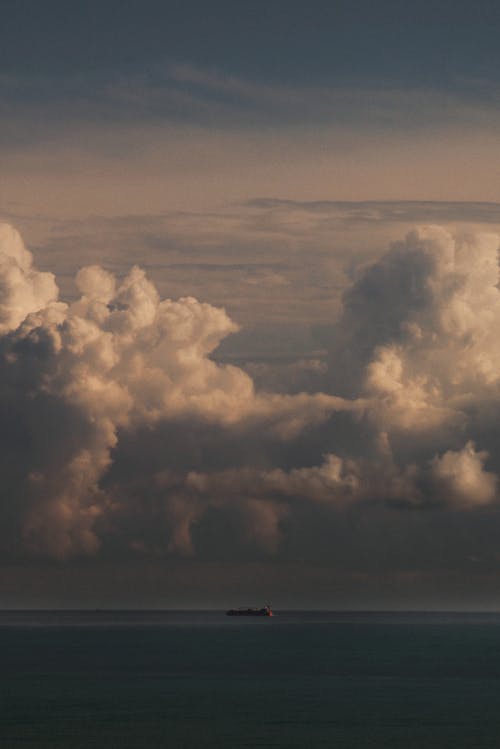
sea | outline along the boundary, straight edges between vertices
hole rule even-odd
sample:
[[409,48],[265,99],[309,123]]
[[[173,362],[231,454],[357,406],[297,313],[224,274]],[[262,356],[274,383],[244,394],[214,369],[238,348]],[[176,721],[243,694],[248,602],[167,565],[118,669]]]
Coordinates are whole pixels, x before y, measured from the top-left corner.
[[358,749],[497,749],[500,739],[500,614],[277,611],[273,618],[226,617],[223,611],[4,611],[0,613],[0,749],[70,749],[94,747],[110,749],[217,749],[251,747]]

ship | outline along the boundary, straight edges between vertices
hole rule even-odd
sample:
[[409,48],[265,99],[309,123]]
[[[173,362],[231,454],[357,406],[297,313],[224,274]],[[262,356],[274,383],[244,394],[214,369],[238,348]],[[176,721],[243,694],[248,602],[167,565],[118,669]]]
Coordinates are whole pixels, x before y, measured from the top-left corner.
[[226,613],[227,616],[260,616],[269,617],[273,616],[273,612],[270,605],[267,605],[261,608],[246,607],[242,607],[235,609],[229,609]]

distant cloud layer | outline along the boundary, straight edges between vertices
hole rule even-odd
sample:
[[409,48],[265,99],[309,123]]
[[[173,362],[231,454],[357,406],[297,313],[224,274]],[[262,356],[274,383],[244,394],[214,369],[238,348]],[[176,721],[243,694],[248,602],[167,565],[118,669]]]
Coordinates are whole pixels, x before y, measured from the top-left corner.
[[[500,461],[497,454],[500,369],[498,263],[498,236],[491,234],[458,237],[437,226],[414,230],[375,261],[361,269],[343,297],[342,312],[328,339],[328,366],[315,366],[314,376],[320,392],[277,393],[259,389],[243,368],[214,362],[211,356],[221,341],[239,328],[223,310],[190,297],[163,300],[144,272],[136,266],[120,281],[96,264],[79,270],[75,280],[79,296],[73,303],[60,302],[54,275],[37,270],[17,231],[7,224],[0,226],[0,408],[1,438],[0,543],[4,554],[64,557],[99,553],[217,555],[222,543],[233,549],[234,555],[279,555],[299,534],[305,516],[334,525],[345,510],[371,508],[400,512],[407,509],[469,513],[497,504]],[[314,537],[304,545],[313,550]]]

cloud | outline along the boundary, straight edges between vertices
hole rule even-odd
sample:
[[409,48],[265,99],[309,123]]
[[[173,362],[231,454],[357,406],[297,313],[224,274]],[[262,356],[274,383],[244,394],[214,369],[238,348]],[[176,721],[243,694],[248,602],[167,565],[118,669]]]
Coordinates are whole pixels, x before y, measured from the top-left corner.
[[[119,451],[119,430],[154,429],[164,422],[215,424],[222,429],[266,430],[278,440],[292,438],[305,428],[326,420],[335,412],[359,407],[342,399],[322,393],[293,396],[256,392],[251,378],[237,366],[216,364],[209,356],[222,339],[237,328],[224,311],[190,297],[161,301],[154,286],[137,266],[120,283],[98,265],[82,269],[75,278],[81,297],[71,304],[57,302],[57,288],[52,275],[35,272],[19,235],[10,227],[2,228],[2,295],[0,299],[4,322],[1,344],[3,415],[10,420],[3,431],[5,479],[2,498],[8,514],[15,513],[12,502],[19,501],[21,511],[12,519],[13,527],[9,543],[15,544],[16,533],[32,552],[43,551],[62,557],[75,553],[97,551],[101,542],[94,527],[98,521],[105,524],[113,501],[101,488],[100,481],[112,462],[112,450]],[[9,424],[20,436],[15,457],[9,449]],[[181,527],[172,546],[189,548]],[[178,517],[173,503],[170,514]]]
[[[144,268],[162,297],[193,296],[217,306],[224,306],[231,318],[241,324],[240,332],[225,339],[216,355],[219,361],[245,362],[287,358],[320,359],[342,308],[342,293],[351,286],[360,269],[380,258],[386,247],[418,222],[430,220],[455,224],[455,230],[478,230],[480,226],[498,229],[499,207],[494,204],[443,203],[421,202],[306,202],[261,200],[255,205],[233,205],[214,211],[174,211],[68,220],[10,215],[10,221],[23,228],[23,234],[36,249],[38,266],[45,270],[57,268],[60,294],[65,300],[75,298],[73,277],[83,265],[101,264],[122,278],[134,263]],[[319,387],[315,377],[283,377],[279,371],[268,376],[253,370],[260,383],[289,392]]]
[[[364,387],[376,393],[389,395],[420,386],[431,399],[435,387],[446,400],[473,381],[486,387],[498,379],[499,352],[495,342],[494,323],[500,313],[500,298],[498,290],[498,238],[495,234],[455,237],[443,228],[431,227],[411,232],[404,241],[395,243],[388,253],[365,269],[344,296],[344,309],[338,332],[339,345],[331,350],[339,359],[331,361],[331,372],[342,369],[342,358],[337,348],[343,348],[351,366],[364,380]],[[361,380],[351,384],[351,389],[362,388]]]
[[[221,69],[196,66],[187,62],[172,64],[165,59],[150,61],[146,71],[133,65],[126,70],[101,69],[73,70],[11,72],[0,75],[1,111],[6,122],[1,137],[12,146],[27,142],[30,133],[47,141],[58,124],[58,117],[64,112],[65,124],[105,124],[110,121],[132,125],[142,122],[165,125],[217,126],[226,130],[236,128],[294,126],[314,123],[316,127],[327,126],[339,129],[366,132],[375,126],[394,132],[447,125],[491,127],[498,117],[498,87],[487,80],[462,81],[442,88],[405,81],[388,86],[367,78],[345,82],[316,80],[304,85],[302,81],[279,82],[235,75]],[[22,127],[16,131],[16,119]],[[28,117],[38,114],[35,122]]]
[[434,458],[431,465],[431,477],[440,496],[449,497],[451,501],[465,507],[471,507],[491,503],[496,497],[498,479],[496,475],[484,470],[484,462],[488,457],[488,453],[484,451],[477,453],[472,442],[468,442],[460,452],[448,451],[442,456]]
[[[500,351],[497,334],[500,318],[500,303],[498,259],[499,236],[493,234],[453,235],[443,227],[429,226],[410,232],[404,240],[395,243],[380,259],[366,266],[344,296],[344,308],[330,344],[328,372],[321,371],[323,388],[362,404],[352,424],[353,440],[344,425],[344,445],[332,422],[322,430],[326,445],[334,436],[344,454],[327,453],[319,464],[289,469],[237,469],[202,475],[193,472],[188,481],[190,487],[222,502],[224,497],[275,498],[279,502],[320,503],[338,512],[354,505],[379,504],[401,509],[438,507],[459,510],[471,510],[497,502],[497,474],[500,464],[497,454],[497,431],[492,414],[498,414],[498,386],[500,379]],[[360,437],[367,430],[370,446]],[[488,449],[476,449],[476,442]]]
[[[439,490],[456,505],[486,504],[496,498],[496,475],[483,470],[485,460],[500,468],[495,448],[496,432],[485,412],[489,408],[495,414],[498,408],[498,386],[500,379],[500,349],[496,333],[500,320],[500,304],[498,256],[499,238],[496,234],[454,235],[440,227],[431,226],[410,232],[404,240],[396,243],[382,258],[366,267],[344,297],[344,310],[329,355],[330,388],[352,398],[363,397],[370,402],[365,412],[375,432],[385,435],[388,452],[395,461],[429,459],[431,450],[438,451],[431,461],[432,492]],[[488,448],[475,452],[474,440]]]
[[375,460],[344,458],[328,453],[320,465],[286,471],[279,469],[265,471],[249,470],[236,470],[203,475],[195,473],[187,475],[186,486],[201,493],[208,493],[220,503],[231,496],[292,498],[305,503],[320,503],[340,510],[356,503],[382,503],[399,507],[419,507],[446,506],[458,508],[471,508],[491,503],[496,497],[497,477],[483,468],[488,455],[485,451],[476,452],[474,444],[469,441],[462,449],[438,455],[420,467],[414,464],[399,467],[392,460]]
[[[500,463],[496,453],[500,350],[496,333],[500,319],[497,235],[454,236],[440,226],[413,230],[376,261],[366,265],[344,295],[342,313],[329,347],[328,363],[305,360],[293,366],[289,377],[309,380],[309,393],[262,390],[241,367],[214,361],[213,355],[222,340],[239,329],[223,309],[188,296],[162,300],[154,284],[137,265],[120,279],[96,264],[82,268],[74,278],[78,296],[71,302],[59,301],[54,275],[37,271],[18,233],[8,225],[0,230],[0,307],[3,323],[0,340],[0,396],[2,489],[0,495],[0,548],[8,555],[36,554],[61,558],[117,551],[141,555],[221,555],[256,557],[279,553],[296,535],[300,517],[320,518],[333,525],[345,513],[370,507],[392,511],[440,509],[462,513],[496,505]],[[261,383],[272,381],[268,373],[261,374]]]
[[500,220],[500,204],[496,202],[423,200],[365,200],[359,201],[337,200],[313,200],[305,201],[274,198],[256,198],[247,202],[250,207],[278,213],[284,216],[290,215],[318,215],[333,218],[352,227],[357,224],[375,225],[384,222],[392,222],[400,224],[413,224],[422,222],[445,223],[473,223],[498,224]]
[[39,311],[57,300],[58,291],[53,274],[37,272],[32,266],[32,255],[25,247],[19,235],[11,226],[0,223],[0,335],[16,328],[30,313]]

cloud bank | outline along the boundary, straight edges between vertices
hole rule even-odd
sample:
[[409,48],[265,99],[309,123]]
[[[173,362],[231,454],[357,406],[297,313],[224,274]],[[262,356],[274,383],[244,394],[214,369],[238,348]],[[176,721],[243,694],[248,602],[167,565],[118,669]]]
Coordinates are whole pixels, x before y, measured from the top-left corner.
[[155,287],[138,266],[120,280],[96,264],[80,270],[75,279],[78,296],[71,304],[60,300],[54,275],[37,271],[18,233],[8,224],[0,227],[0,407],[1,431],[0,547],[4,555],[45,555],[61,559],[77,555],[122,553],[143,555],[196,554],[209,558],[223,546],[235,555],[276,555],[299,533],[305,514],[335,525],[344,511],[379,507],[399,514],[409,509],[469,513],[495,507],[498,499],[498,413],[500,379],[498,237],[490,234],[454,236],[441,227],[418,228],[361,271],[343,298],[343,311],[328,343],[328,366],[314,372],[322,391],[285,394],[259,389],[243,369],[211,359],[221,341],[239,328],[224,310],[190,297],[161,300]]

